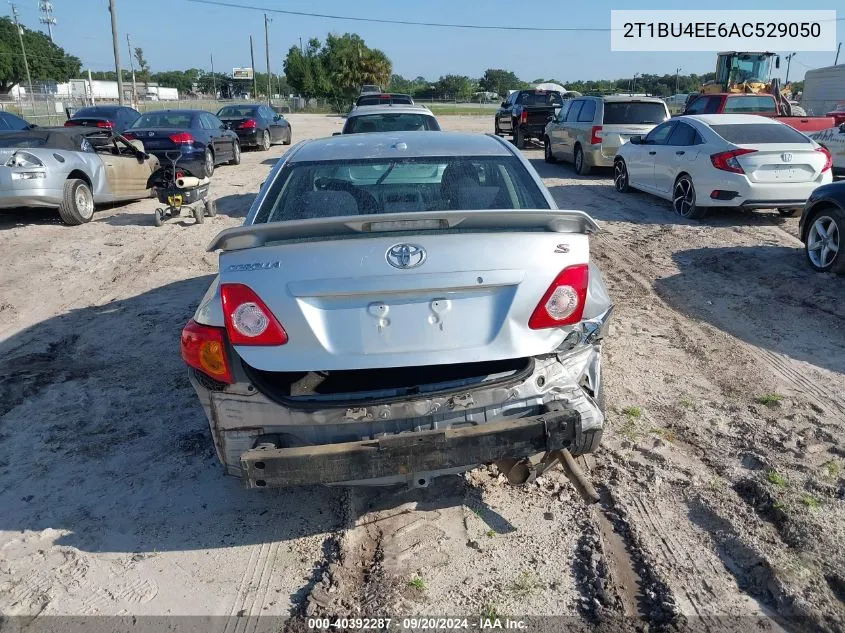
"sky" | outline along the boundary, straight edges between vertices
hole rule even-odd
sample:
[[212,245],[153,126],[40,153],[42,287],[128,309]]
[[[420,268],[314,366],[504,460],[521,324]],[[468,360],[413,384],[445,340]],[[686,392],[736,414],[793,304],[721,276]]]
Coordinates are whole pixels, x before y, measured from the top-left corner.
[[[679,66],[682,74],[712,72],[715,68],[715,52],[681,53],[611,52],[608,32],[540,32],[477,30],[382,24],[270,13],[270,58],[272,70],[279,73],[288,48],[312,37],[324,39],[327,33],[357,32],[369,46],[383,50],[393,62],[394,72],[411,79],[420,75],[432,80],[448,73],[480,77],[487,68],[512,69],[522,80],[553,77],[563,81],[631,77],[634,73],[673,74]],[[134,46],[142,47],[153,72],[194,67],[210,70],[212,54],[215,70],[229,73],[233,67],[250,66],[249,35],[254,36],[256,69],[266,70],[262,11],[199,4],[188,0],[116,0],[122,67],[128,68],[127,32]],[[489,25],[609,28],[611,8],[678,9],[677,1],[626,2],[546,0],[515,2],[511,0],[356,0],[224,0],[233,4],[347,16]],[[53,28],[56,43],[82,60],[85,69],[114,70],[108,0],[52,0],[57,25]],[[704,9],[797,9],[794,0],[711,0]],[[799,52],[791,61],[790,80],[800,80],[808,69],[832,65],[836,52]],[[17,0],[21,21],[29,28],[40,28],[37,0]],[[814,0],[801,0],[801,9],[835,9],[837,3]],[[845,40],[845,21],[839,21],[836,41]],[[783,62],[780,73],[782,79],[787,67]]]

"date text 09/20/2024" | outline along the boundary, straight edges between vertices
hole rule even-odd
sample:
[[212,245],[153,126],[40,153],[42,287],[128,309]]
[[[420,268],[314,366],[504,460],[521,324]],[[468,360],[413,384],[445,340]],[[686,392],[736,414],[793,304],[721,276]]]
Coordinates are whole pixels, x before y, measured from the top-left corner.
[[424,630],[438,631],[483,629],[484,630],[524,630],[526,626],[523,620],[493,617],[463,618],[435,618],[413,617],[400,619],[392,618],[309,618],[307,622],[307,628],[314,630],[356,629],[361,630],[381,630],[390,629],[392,625],[403,630],[411,630],[415,631]]

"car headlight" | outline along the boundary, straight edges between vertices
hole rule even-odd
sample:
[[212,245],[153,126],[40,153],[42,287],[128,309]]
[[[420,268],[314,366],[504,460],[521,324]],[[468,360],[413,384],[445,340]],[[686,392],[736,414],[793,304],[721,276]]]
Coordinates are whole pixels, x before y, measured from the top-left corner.
[[16,151],[11,157],[5,166],[10,167],[43,167],[44,165],[40,159],[31,153],[23,151]]

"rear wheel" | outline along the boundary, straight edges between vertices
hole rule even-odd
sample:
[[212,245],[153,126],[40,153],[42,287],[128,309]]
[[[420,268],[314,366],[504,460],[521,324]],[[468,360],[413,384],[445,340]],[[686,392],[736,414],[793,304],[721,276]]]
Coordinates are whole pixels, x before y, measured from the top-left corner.
[[575,146],[574,162],[575,170],[579,175],[587,175],[591,172],[591,168],[586,162],[583,151],[580,145]]
[[515,146],[519,149],[523,149],[524,145],[524,138],[523,133],[519,124],[514,125],[513,138],[513,142]]
[[556,163],[557,161],[552,152],[551,148],[550,139],[546,136],[544,139],[544,156],[545,162],[550,163]]
[[688,175],[684,174],[677,179],[673,190],[673,209],[681,216],[688,219],[700,219],[704,217],[706,213],[706,209],[697,205],[696,200],[696,194],[692,180]]
[[629,177],[626,164],[622,158],[617,158],[614,164],[614,186],[618,192],[625,193],[630,191]]
[[845,235],[845,212],[837,208],[826,208],[819,211],[812,219],[807,234],[805,245],[805,253],[812,268],[818,272],[833,272],[837,274],[845,274],[845,256],[842,252],[843,248],[843,235]]
[[240,146],[238,141],[233,141],[233,157],[229,164],[236,165],[241,164],[241,151]]
[[68,179],[64,184],[63,197],[58,209],[61,220],[68,225],[78,225],[89,222],[93,218],[94,208],[94,203],[92,191],[88,184],[80,179]]
[[203,177],[209,178],[213,175],[215,167],[213,151],[209,148],[206,148],[204,156],[203,173]]
[[502,133],[499,127],[498,121],[498,117],[494,118],[494,134],[497,135],[501,135]]
[[262,134],[261,142],[259,147],[262,151],[266,151],[270,149],[271,145],[271,141],[270,134],[268,130],[264,130]]

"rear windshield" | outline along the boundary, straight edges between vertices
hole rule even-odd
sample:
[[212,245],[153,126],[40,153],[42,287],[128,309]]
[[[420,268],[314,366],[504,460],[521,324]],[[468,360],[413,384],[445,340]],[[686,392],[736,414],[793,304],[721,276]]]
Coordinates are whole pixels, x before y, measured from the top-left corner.
[[604,102],[604,114],[603,123],[607,125],[620,124],[657,124],[668,120],[669,116],[665,104],[661,103],[637,102],[615,102]]
[[768,113],[776,112],[774,99],[770,96],[763,95],[759,96],[753,95],[739,95],[735,96],[728,96],[722,112],[726,113],[736,112],[749,113],[761,112]]
[[557,92],[538,91],[532,92],[526,92],[524,91],[520,93],[516,103],[519,105],[532,106],[561,106],[563,101],[561,95]]
[[117,108],[101,107],[92,107],[88,108],[83,108],[77,111],[73,114],[72,118],[101,117],[114,117],[117,113]]
[[393,94],[374,94],[370,95],[364,95],[359,97],[356,102],[356,106],[360,106],[386,104],[409,105],[413,105],[413,100],[409,95]]
[[522,164],[513,156],[496,157],[471,157],[425,158],[396,160],[382,159],[354,161],[327,161],[294,163],[285,167],[273,184],[255,218],[255,223],[260,223],[339,216],[391,213],[406,213],[419,211],[550,208],[541,191]]
[[220,110],[217,114],[218,117],[241,117],[254,116],[258,110],[256,106],[233,106],[226,106]]
[[181,113],[154,112],[141,115],[130,127],[134,128],[189,128],[193,118],[193,114]]
[[344,134],[376,132],[418,131],[439,131],[440,129],[435,118],[431,115],[411,113],[382,113],[352,117],[348,119],[344,128]]
[[753,123],[749,124],[733,124],[711,125],[712,130],[728,142],[739,145],[750,144],[806,143],[813,143],[810,139],[788,125],[777,123]]

